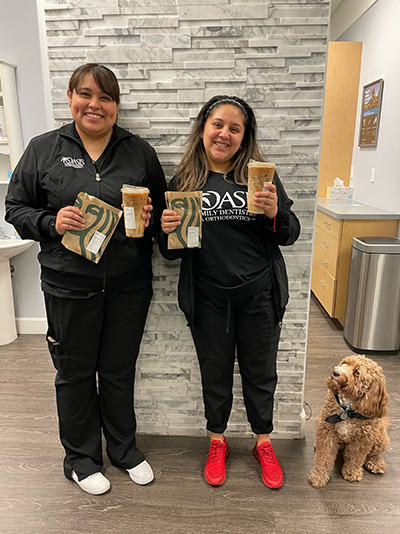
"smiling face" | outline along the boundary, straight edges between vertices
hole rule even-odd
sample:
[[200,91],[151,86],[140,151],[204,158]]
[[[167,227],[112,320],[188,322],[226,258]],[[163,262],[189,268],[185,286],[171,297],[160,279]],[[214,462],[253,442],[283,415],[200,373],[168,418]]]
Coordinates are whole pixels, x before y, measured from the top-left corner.
[[231,163],[232,159],[241,146],[245,131],[245,118],[240,108],[233,104],[223,104],[214,108],[206,121],[202,135],[204,147],[211,171],[225,173],[231,169]]
[[102,137],[110,132],[116,120],[118,108],[118,104],[96,84],[92,74],[88,73],[81,80],[76,88],[72,91],[67,91],[72,116],[75,121],[76,127],[80,135],[92,137]]

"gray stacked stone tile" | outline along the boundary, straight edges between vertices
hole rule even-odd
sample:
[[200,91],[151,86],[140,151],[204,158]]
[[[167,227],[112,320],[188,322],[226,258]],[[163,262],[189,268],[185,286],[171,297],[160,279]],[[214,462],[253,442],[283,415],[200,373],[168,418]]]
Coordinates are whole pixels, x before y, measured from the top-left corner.
[[[216,94],[238,95],[248,101],[254,108],[258,119],[261,148],[266,157],[277,163],[279,172],[302,224],[302,235],[296,244],[283,250],[288,269],[291,296],[283,326],[278,358],[279,379],[275,405],[275,437],[298,438],[304,435],[303,393],[305,369],[313,227],[314,222],[330,0],[219,0],[218,4],[203,0],[45,0],[45,12],[48,52],[54,116],[58,126],[71,120],[66,95],[66,86],[72,71],[83,62],[102,62],[116,73],[121,85],[122,101],[119,116],[120,125],[145,138],[155,147],[168,179],[173,176],[194,117],[204,102]],[[177,305],[176,290],[179,262],[165,262],[156,251],[154,257],[154,296],[144,336],[137,370],[136,403],[139,431],[143,433],[197,435],[205,434],[199,370],[189,330]],[[227,434],[251,435],[244,410],[239,372],[236,365],[234,387],[235,401]]]

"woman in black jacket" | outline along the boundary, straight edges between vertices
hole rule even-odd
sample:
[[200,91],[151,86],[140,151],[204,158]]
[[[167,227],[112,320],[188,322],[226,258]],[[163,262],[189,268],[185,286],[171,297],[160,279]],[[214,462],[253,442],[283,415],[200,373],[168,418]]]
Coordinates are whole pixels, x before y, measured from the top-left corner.
[[[48,322],[47,341],[56,371],[56,392],[61,442],[65,450],[64,471],[66,477],[75,481],[85,491],[92,494],[102,494],[110,488],[110,483],[101,472],[103,464],[101,431],[106,438],[107,454],[113,464],[127,470],[132,480],[141,485],[149,483],[154,477],[152,469],[136,446],[136,422],[133,403],[133,392],[136,362],[152,293],[152,236],[159,235],[166,185],[162,169],[154,150],[148,143],[116,125],[116,120],[120,101],[118,81],[112,71],[98,64],[86,64],[76,69],[71,77],[67,93],[74,122],[33,139],[14,170],[6,199],[6,220],[14,225],[22,238],[40,241],[41,278]],[[121,184],[148,186],[151,195],[143,215],[146,227],[144,237],[134,239],[126,237],[123,221],[118,224],[99,262],[95,263],[65,248],[60,240],[67,230],[75,231],[86,227],[81,211],[73,204],[79,192],[86,192],[117,208],[121,207]]]
[[168,250],[168,234],[174,231],[181,222],[177,212],[165,210],[162,215],[161,253],[168,259],[182,258],[178,290],[179,305],[186,316],[193,336],[201,371],[207,428],[212,436],[204,473],[207,483],[220,486],[225,480],[225,460],[229,454],[229,447],[224,436],[232,406],[233,370],[236,350],[242,380],[243,394],[248,420],[257,438],[253,451],[262,468],[262,478],[267,487],[278,488],[283,484],[283,473],[270,442],[270,434],[273,429],[273,400],[277,381],[276,364],[281,323],[288,299],[288,284],[285,265],[278,245],[292,245],[299,237],[300,227],[298,219],[291,209],[293,202],[289,199],[277,174],[267,190],[256,194],[255,205],[264,211],[259,216],[247,212],[247,165],[250,160],[263,161],[256,139],[256,121],[252,108],[242,99],[222,95],[214,97],[202,107],[195,121],[177,174],[170,183],[169,189],[180,191],[202,190],[202,233],[201,248]]

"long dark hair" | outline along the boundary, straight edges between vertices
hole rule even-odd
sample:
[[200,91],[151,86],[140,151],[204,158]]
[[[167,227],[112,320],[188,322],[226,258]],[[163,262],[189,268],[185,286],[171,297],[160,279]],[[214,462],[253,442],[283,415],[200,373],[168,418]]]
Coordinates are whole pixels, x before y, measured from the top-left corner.
[[92,74],[94,80],[100,89],[111,97],[113,101],[120,105],[120,93],[118,81],[114,73],[108,68],[102,65],[95,63],[89,63],[79,66],[73,73],[69,81],[69,89],[72,93],[78,86],[83,77],[88,74]]
[[185,149],[177,174],[177,190],[199,190],[203,188],[206,182],[209,171],[209,165],[202,138],[202,135],[206,121],[215,110],[222,105],[230,104],[235,105],[240,109],[243,115],[245,128],[244,136],[241,144],[241,148],[236,152],[231,161],[231,171],[233,171],[233,177],[235,182],[240,185],[247,185],[247,165],[250,159],[258,161],[264,161],[258,146],[257,137],[257,127],[255,115],[251,107],[243,100],[235,96],[217,95],[210,99],[200,110],[195,120],[190,134],[185,144]]

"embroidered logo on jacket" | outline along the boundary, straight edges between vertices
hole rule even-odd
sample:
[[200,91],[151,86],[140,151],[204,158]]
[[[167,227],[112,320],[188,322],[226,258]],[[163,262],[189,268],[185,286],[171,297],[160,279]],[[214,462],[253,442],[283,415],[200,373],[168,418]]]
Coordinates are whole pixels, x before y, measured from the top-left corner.
[[65,167],[74,167],[72,168],[80,169],[84,167],[85,163],[84,159],[75,159],[71,157],[62,157],[61,160]]

